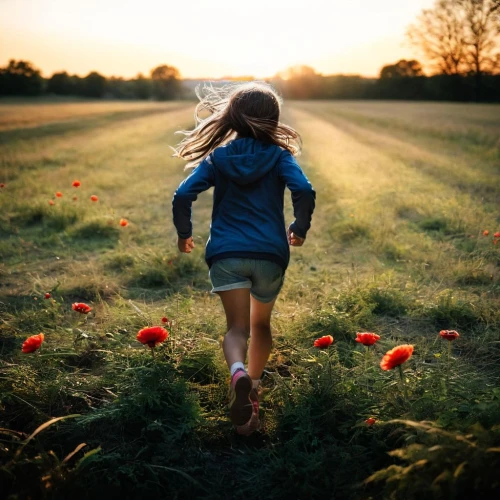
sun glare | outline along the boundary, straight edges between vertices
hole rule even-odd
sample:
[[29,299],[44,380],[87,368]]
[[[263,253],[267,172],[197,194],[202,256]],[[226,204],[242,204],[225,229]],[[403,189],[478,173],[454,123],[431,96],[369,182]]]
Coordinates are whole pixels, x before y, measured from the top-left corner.
[[[374,59],[383,63],[390,62],[401,54],[405,28],[421,9],[431,4],[431,0],[418,0],[405,5],[396,0],[381,0],[375,4],[368,0],[354,0],[349,3],[329,0],[311,0],[307,3],[278,0],[254,0],[251,4],[226,0],[190,0],[189,8],[178,2],[107,0],[89,0],[83,3],[69,0],[47,0],[41,3],[24,0],[4,0],[0,5],[0,57],[4,60],[14,57],[34,60],[45,72],[66,69],[71,72],[82,73],[95,69],[107,75],[114,74],[129,77],[140,71],[148,72],[151,67],[162,62],[177,66],[184,77],[251,74],[257,77],[269,76],[291,65],[307,64],[324,73],[343,72],[342,61],[355,53],[357,73],[365,74],[373,71]],[[373,53],[369,47],[382,39],[388,40],[384,52]]]

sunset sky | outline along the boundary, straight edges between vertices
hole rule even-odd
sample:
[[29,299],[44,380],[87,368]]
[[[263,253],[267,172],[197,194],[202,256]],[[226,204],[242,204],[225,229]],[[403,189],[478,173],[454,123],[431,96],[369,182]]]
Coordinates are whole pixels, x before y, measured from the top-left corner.
[[383,65],[404,58],[418,58],[418,54],[406,43],[405,30],[422,9],[432,6],[435,0],[341,0],[253,0],[249,2],[227,0],[0,0],[0,66],[5,65],[10,58],[30,60],[47,76],[63,69],[83,76],[93,69],[107,76],[133,77],[139,72],[148,74],[151,68],[163,63],[176,66],[185,78],[216,78],[228,75],[252,75],[258,78],[270,76],[293,65],[306,64],[325,74],[358,74],[375,77]]

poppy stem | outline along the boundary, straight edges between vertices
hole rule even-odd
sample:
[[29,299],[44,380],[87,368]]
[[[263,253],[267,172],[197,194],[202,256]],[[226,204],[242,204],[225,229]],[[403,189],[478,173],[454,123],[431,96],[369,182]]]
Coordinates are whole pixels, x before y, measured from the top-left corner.
[[398,365],[399,375],[400,373],[400,378],[403,389],[404,396],[405,402],[406,404],[408,401],[408,396],[407,389],[403,373],[402,364]]
[[369,353],[369,346],[365,346],[364,366],[364,371],[366,378],[366,385],[367,393],[369,393],[369,376],[367,376],[367,368]]
[[151,351],[153,360],[155,360],[155,348],[153,347],[151,347]]
[[448,341],[448,351],[447,370],[446,379],[447,383],[447,387],[449,390],[449,377],[451,369],[451,341]]

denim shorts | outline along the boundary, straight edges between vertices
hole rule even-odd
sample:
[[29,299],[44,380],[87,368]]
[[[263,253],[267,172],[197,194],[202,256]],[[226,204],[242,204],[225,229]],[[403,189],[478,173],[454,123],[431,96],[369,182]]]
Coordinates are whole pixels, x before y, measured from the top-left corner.
[[209,275],[212,285],[211,293],[243,288],[249,288],[252,296],[257,300],[264,303],[270,302],[276,298],[282,288],[284,280],[284,271],[279,265],[271,261],[265,260],[241,258],[228,258],[215,261],[210,268]]

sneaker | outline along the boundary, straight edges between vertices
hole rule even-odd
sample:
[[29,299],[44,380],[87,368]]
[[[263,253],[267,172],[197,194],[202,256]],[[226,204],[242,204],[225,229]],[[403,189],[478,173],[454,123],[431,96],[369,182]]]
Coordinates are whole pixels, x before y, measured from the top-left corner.
[[250,399],[252,403],[252,414],[249,420],[243,425],[235,426],[237,433],[244,436],[250,436],[254,432],[260,428],[259,409],[258,393],[256,389],[252,389],[250,393]]
[[252,380],[244,369],[238,369],[231,378],[230,414],[230,418],[233,425],[238,426],[245,424],[250,420],[253,412],[253,405],[250,399],[250,394],[252,390]]

